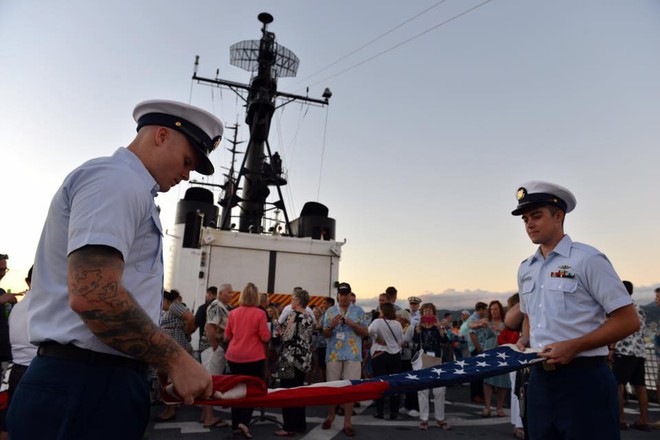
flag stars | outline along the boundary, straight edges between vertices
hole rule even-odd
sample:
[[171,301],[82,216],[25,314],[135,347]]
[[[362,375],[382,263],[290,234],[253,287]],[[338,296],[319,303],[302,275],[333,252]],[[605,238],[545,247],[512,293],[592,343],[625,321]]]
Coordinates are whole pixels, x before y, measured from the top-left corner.
[[507,355],[507,354],[503,352],[499,352],[498,354],[497,352],[497,357],[502,359],[505,360],[509,357],[511,357]]

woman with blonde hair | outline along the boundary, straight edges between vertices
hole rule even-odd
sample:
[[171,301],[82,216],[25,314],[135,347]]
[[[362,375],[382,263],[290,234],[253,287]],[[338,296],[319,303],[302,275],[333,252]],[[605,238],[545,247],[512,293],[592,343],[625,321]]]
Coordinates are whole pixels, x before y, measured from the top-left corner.
[[[252,376],[261,378],[265,378],[265,361],[266,357],[265,344],[270,338],[270,332],[267,325],[266,314],[259,306],[259,290],[253,283],[248,283],[239,296],[239,307],[230,312],[225,333],[225,341],[229,344],[225,356],[230,368],[231,374]],[[253,408],[231,408],[233,433],[239,434],[246,438],[252,438],[248,427],[252,416]]]

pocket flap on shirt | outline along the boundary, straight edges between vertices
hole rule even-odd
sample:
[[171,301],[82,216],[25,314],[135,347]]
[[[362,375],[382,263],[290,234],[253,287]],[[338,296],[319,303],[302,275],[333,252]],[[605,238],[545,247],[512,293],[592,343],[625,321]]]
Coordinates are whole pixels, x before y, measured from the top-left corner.
[[534,280],[529,280],[524,282],[523,282],[521,286],[521,291],[522,295],[531,293],[534,289],[535,284]]
[[577,289],[578,284],[577,280],[569,278],[551,278],[547,283],[547,288],[551,290],[555,290],[562,291],[566,293],[574,293]]

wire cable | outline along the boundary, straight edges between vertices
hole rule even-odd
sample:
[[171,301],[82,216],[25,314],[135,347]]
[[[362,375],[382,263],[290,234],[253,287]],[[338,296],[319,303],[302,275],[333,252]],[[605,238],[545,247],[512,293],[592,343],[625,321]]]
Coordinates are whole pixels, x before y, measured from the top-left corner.
[[309,85],[308,88],[334,78],[358,67],[383,55],[416,39],[434,30],[459,18],[489,3],[494,0],[486,0],[481,3],[462,12],[457,14],[442,22],[415,35],[368,58],[360,62],[346,68],[332,75]]
[[325,148],[326,148],[327,132],[328,121],[329,107],[326,107],[326,114],[323,133],[323,137],[321,157],[319,175],[319,179],[317,191],[317,197],[316,199],[318,203],[320,199],[321,182],[323,171],[324,158]]
[[440,0],[439,2],[427,8],[396,26],[379,35],[366,43],[334,61],[306,77],[295,84],[294,87],[321,73],[331,67],[367,47],[417,18],[438,6],[447,1],[448,0]]

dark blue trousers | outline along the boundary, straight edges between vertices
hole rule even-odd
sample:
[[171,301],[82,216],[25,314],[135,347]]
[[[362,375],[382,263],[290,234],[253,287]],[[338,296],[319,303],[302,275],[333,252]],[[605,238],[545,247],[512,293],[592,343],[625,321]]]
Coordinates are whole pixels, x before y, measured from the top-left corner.
[[23,376],[13,396],[8,415],[8,427],[11,440],[51,439],[56,440],[103,440],[130,439],[141,440],[148,424],[150,410],[149,389],[146,372],[139,372],[131,369],[37,356]]
[[530,440],[581,440],[585,439],[620,440],[617,387],[613,373],[605,362],[592,365],[580,365],[560,367],[553,371],[544,371],[541,367],[533,366],[529,382],[527,396],[528,431]]

